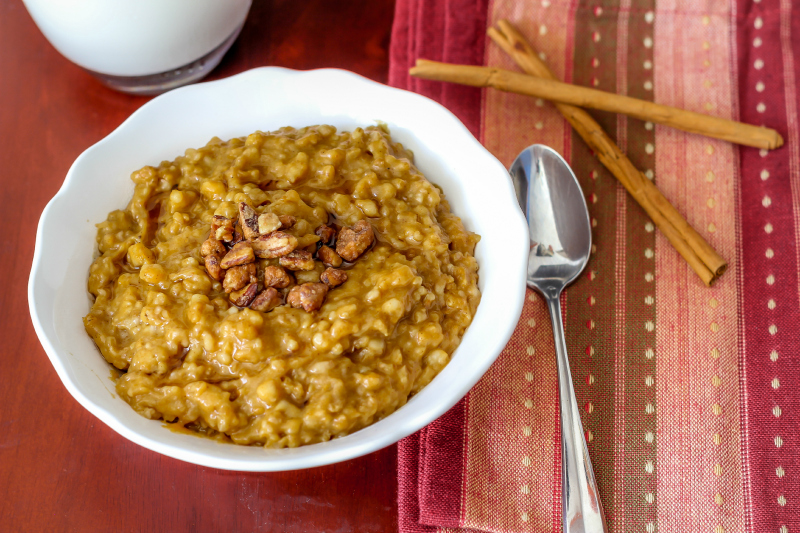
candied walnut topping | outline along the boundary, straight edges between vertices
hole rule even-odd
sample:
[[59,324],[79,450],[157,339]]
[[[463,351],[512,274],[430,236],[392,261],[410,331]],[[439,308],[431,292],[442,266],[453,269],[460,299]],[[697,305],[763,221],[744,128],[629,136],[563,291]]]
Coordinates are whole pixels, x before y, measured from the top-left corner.
[[212,236],[208,236],[210,237],[202,244],[201,249],[201,256],[215,255],[219,255],[221,256],[226,254],[227,250],[224,245],[221,241]]
[[255,298],[258,292],[258,284],[254,282],[249,284],[242,289],[231,293],[229,298],[232,303],[240,307],[247,307]]
[[260,234],[267,234],[279,229],[281,226],[281,222],[278,216],[273,213],[265,213],[258,216],[258,230]]
[[297,238],[290,234],[280,231],[276,231],[269,234],[261,236],[252,243],[252,247],[257,257],[267,259],[278,258],[289,254],[297,248],[298,242]]
[[238,244],[244,240],[244,235],[242,235],[242,230],[237,225],[233,232],[233,239],[227,244],[230,246],[234,246]]
[[308,312],[312,312],[317,310],[322,306],[328,291],[328,286],[323,283],[305,283],[294,287],[290,290],[287,299],[287,303],[294,308],[301,308]]
[[242,241],[233,246],[229,252],[223,257],[220,263],[221,268],[225,269],[244,264],[253,262],[255,259],[253,247],[247,241]]
[[331,244],[334,239],[336,235],[336,229],[328,224],[322,224],[315,229],[315,234],[320,237],[322,244]]
[[352,228],[342,228],[339,233],[336,245],[336,252],[345,260],[349,262],[353,262],[365,251],[371,246],[375,239],[373,230],[369,222],[362,220],[355,224]]
[[244,240],[244,236],[240,230],[239,226],[235,226],[234,234],[232,240],[227,244],[230,246],[234,246]]
[[213,236],[220,241],[229,242],[233,239],[235,228],[235,221],[223,216],[215,215],[212,220],[210,236]]
[[347,279],[347,275],[344,271],[332,268],[327,268],[320,276],[320,281],[332,288],[336,287],[344,283]]
[[282,268],[278,266],[268,266],[264,268],[263,275],[263,282],[266,287],[274,287],[279,289],[288,287],[292,282],[292,277]]
[[257,268],[254,262],[253,263],[237,266],[231,268],[226,271],[223,282],[223,289],[228,293],[238,290],[244,287],[248,284],[257,282]]
[[242,229],[243,234],[246,239],[251,240],[258,238],[260,234],[259,231],[258,216],[252,207],[251,207],[244,202],[240,202],[238,207],[239,209],[239,223]]
[[279,262],[281,266],[294,271],[309,271],[315,269],[315,263],[311,254],[311,253],[305,250],[296,250],[280,258]]
[[317,252],[317,256],[324,265],[330,267],[340,267],[343,261],[341,257],[331,248],[325,245],[322,245]]
[[288,229],[292,227],[296,224],[296,217],[289,215],[279,215],[279,219],[281,223],[281,229]]
[[281,294],[273,287],[268,287],[257,295],[249,305],[250,308],[262,312],[267,312],[282,304]]
[[219,281],[223,279],[224,272],[220,266],[220,255],[214,254],[210,254],[205,256],[204,261],[206,269],[208,273],[214,280]]

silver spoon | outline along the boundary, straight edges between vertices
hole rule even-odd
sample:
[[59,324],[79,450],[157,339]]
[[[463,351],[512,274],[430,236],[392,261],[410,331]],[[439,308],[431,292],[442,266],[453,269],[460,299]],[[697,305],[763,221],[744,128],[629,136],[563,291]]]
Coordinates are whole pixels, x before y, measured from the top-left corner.
[[568,533],[600,533],[606,531],[605,519],[584,435],[572,381],[565,342],[562,315],[559,297],[563,289],[577,278],[587,263],[591,250],[591,229],[587,207],[582,191],[574,174],[562,157],[551,148],[541,145],[532,145],[521,152],[512,165],[510,172],[519,203],[528,220],[531,246],[527,271],[527,285],[541,293],[545,299],[551,316],[557,358],[562,442],[562,500],[563,532]]

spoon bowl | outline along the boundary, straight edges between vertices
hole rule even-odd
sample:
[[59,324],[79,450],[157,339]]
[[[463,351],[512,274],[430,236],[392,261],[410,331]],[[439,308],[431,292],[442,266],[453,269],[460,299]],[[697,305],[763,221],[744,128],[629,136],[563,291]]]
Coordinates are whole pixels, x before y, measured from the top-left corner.
[[591,251],[591,227],[586,202],[576,177],[564,159],[551,148],[541,145],[532,145],[521,152],[509,170],[518,201],[528,221],[530,238],[530,249],[527,267],[527,285],[544,296],[551,316],[557,358],[562,445],[562,479],[563,531],[570,533],[602,533],[606,531],[605,520],[579,414],[569,366],[559,297],[563,289],[578,277],[587,264]]
[[577,179],[568,165],[560,155],[551,148],[541,145],[533,145],[521,152],[512,165],[510,172],[520,206],[528,221],[531,247],[528,264],[528,286],[534,289],[541,289],[544,285],[562,288],[576,279],[587,263],[591,249],[591,227],[586,203]]

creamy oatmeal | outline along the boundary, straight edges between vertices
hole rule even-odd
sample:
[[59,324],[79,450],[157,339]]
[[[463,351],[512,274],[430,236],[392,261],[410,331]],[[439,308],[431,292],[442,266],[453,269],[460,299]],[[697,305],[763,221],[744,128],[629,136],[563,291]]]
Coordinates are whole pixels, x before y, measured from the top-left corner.
[[98,228],[99,255],[90,268],[88,288],[95,301],[83,323],[105,358],[123,372],[117,382],[117,391],[141,416],[168,421],[204,434],[225,435],[237,444],[293,447],[347,435],[393,413],[440,372],[459,343],[479,304],[478,265],[472,254],[479,237],[465,229],[459,218],[452,214],[442,192],[415,169],[411,155],[380,126],[339,133],[331,125],[298,129],[288,128],[225,141],[217,139],[172,161],[132,173],[135,191],[127,209],[112,212]]

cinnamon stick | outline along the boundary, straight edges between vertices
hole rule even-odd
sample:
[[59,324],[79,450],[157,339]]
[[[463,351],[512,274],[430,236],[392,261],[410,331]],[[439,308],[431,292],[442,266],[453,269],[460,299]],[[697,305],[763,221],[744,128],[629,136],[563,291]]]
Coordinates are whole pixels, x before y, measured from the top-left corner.
[[[686,221],[651,182],[636,168],[590,115],[578,107],[569,104],[555,103],[556,107],[595,152],[601,161],[645,210],[656,225],[707,286],[727,269],[727,263]],[[506,21],[500,20],[499,25],[503,33],[493,28],[488,29],[489,36],[515,60],[528,74],[554,80],[554,76],[525,39]]]
[[[585,111],[572,105],[556,103],[556,107],[595,153],[602,162],[645,210],[657,226],[705,284],[709,285],[727,269],[727,263],[686,221],[660,192],[632,163],[621,151],[595,120]],[[514,59],[521,68],[529,74],[552,80],[556,78],[520,33],[508,21],[502,20],[498,22],[501,31],[489,28],[489,36]]]
[[426,79],[449,82],[479,87],[491,87],[499,90],[531,96],[570,105],[622,114],[668,126],[688,132],[695,133],[743,145],[766,149],[774,149],[783,145],[783,139],[775,130],[711,116],[621,95],[561,82],[556,80],[513,72],[499,68],[450,64],[418,59],[410,73],[414,76]]

